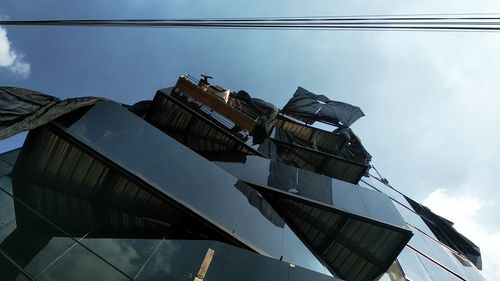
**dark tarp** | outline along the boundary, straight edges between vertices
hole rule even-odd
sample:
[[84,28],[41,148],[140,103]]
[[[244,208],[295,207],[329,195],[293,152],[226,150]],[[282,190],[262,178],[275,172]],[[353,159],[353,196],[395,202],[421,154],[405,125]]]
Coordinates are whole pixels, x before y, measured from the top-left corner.
[[282,110],[283,113],[294,117],[308,124],[312,124],[316,121],[320,121],[348,127],[361,117],[365,115],[360,108],[346,103],[331,100],[323,95],[317,95],[308,91],[302,87],[298,87],[292,98],[288,102]]
[[270,128],[269,123],[278,115],[278,110],[276,106],[269,102],[257,98],[253,98],[245,91],[241,90],[236,93],[231,93],[232,97],[233,97],[239,101],[243,101],[245,106],[245,112],[251,112],[253,115],[258,117],[257,124],[255,128],[251,133],[253,144],[260,144],[264,141],[267,136],[269,132]]
[[0,87],[0,140],[2,140],[24,131],[32,129],[47,123],[62,115],[79,108],[91,105],[103,100],[102,98],[89,97],[75,98],[60,100],[58,98],[27,89],[11,87]]
[[480,248],[471,241],[457,231],[453,226],[453,222],[450,221],[434,213],[428,208],[418,203],[407,197],[405,197],[415,211],[423,217],[425,218],[424,221],[438,239],[438,240],[460,253],[466,256],[478,269],[482,269],[482,264]]

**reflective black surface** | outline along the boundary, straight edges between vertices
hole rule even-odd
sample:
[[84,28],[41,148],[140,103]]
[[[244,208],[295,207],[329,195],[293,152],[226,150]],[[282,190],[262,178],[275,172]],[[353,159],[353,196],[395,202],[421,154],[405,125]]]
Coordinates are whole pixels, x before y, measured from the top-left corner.
[[[211,224],[223,230],[257,252],[279,259],[286,258],[283,253],[283,234],[284,222],[271,206],[254,190],[228,173],[137,117],[112,103],[103,103],[95,106],[85,115],[68,128],[67,132],[95,150],[106,158],[119,165],[142,180],[206,220]],[[304,248],[302,263],[297,264],[318,264],[317,259]],[[103,121],[102,115],[114,116]],[[322,273],[324,268],[318,268]]]
[[398,211],[392,202],[386,195],[339,180],[327,177],[323,175],[300,169],[290,165],[267,159],[255,156],[248,156],[243,163],[221,162],[214,162],[218,165],[236,177],[244,181],[261,186],[274,188],[303,198],[322,203],[340,210],[386,223],[406,229],[406,224]]
[[[11,185],[8,178],[4,177],[0,183],[0,250],[11,259],[15,261],[22,270],[31,276],[35,277],[49,265],[51,261],[55,259],[76,243],[62,231],[37,214],[31,209],[13,198]],[[4,258],[0,263],[0,269],[2,280],[14,280],[21,273]]]
[[[385,228],[376,228],[386,224],[392,229],[406,225],[394,213],[394,208],[383,194],[374,195],[373,191],[284,164],[257,157],[243,157],[240,163],[218,163],[226,172],[114,104],[101,104],[92,109],[67,129],[53,125],[31,132],[16,163],[17,152],[0,156],[0,264],[1,280],[26,280],[31,277],[41,280],[109,280],[180,280],[196,276],[208,248],[215,250],[215,256],[204,280],[247,280],[278,280],[335,280],[327,275],[323,264],[339,264],[335,270],[350,280],[363,280],[377,266],[376,256],[391,250],[382,242],[394,239]],[[398,258],[407,275],[414,280],[433,280],[428,275],[450,281],[456,278],[432,261],[406,248]],[[458,264],[449,252],[425,237],[416,237],[411,244],[468,280],[482,280],[476,269]],[[244,248],[248,247],[262,255],[206,239],[223,241]],[[413,215],[414,225],[426,225]],[[371,221],[378,221],[375,226],[364,224]],[[341,217],[348,212],[354,217]],[[331,214],[329,207],[339,211]],[[205,239],[187,241],[174,239]],[[241,180],[262,186],[249,185]],[[21,266],[16,269],[12,261]],[[14,163],[17,168],[11,173]]]

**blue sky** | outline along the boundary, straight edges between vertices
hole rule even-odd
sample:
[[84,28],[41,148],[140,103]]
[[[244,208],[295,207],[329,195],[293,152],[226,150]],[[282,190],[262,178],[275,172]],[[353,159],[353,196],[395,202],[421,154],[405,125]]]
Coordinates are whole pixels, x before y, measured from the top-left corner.
[[[341,31],[255,31],[217,30],[20,27],[0,28],[0,85],[29,88],[62,98],[81,96],[102,96],[126,103],[152,98],[157,89],[172,85],[180,74],[189,73],[195,75],[206,73],[215,76],[215,82],[235,90],[244,89],[253,95],[283,106],[298,86],[331,98],[360,106],[367,115],[352,126],[373,156],[373,163],[392,184],[440,214],[456,222],[456,227],[482,247],[485,276],[490,280],[500,280],[500,274],[494,270],[500,267],[500,246],[499,201],[496,174],[500,171],[499,154],[500,125],[498,112],[500,81],[500,33]],[[307,1],[226,1],[135,1],[129,0],[113,1],[54,1],[4,0],[0,5],[0,16],[16,19],[77,18],[149,18],[346,15],[371,14],[500,12],[500,4],[495,1],[466,1],[462,0],[434,1]],[[0,142],[0,151],[18,143],[21,137]]]

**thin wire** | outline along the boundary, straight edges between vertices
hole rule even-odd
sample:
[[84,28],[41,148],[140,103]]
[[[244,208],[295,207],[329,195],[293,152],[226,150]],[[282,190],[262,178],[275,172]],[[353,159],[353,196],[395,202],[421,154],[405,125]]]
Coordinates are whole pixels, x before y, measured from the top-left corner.
[[355,17],[303,18],[234,18],[212,19],[168,19],[162,20],[158,19],[146,20],[131,19],[113,20],[28,20],[0,21],[0,25],[25,26],[84,26],[101,27],[105,26],[114,27],[148,27],[171,28],[199,28],[252,29],[271,29],[275,30],[292,29],[335,30],[339,29],[356,30],[377,30],[440,31],[500,31],[500,17],[473,17],[469,15],[461,17],[406,17],[396,16],[380,17]]

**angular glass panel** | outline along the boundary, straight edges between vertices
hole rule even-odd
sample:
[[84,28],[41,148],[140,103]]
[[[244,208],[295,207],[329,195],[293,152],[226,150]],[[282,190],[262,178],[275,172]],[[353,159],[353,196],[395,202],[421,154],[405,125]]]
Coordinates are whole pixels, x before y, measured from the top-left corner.
[[317,281],[341,281],[341,279],[339,279],[326,275],[309,270],[299,267],[294,267],[290,266],[289,269],[289,277],[288,281],[308,281],[312,280]]
[[423,257],[422,256],[421,260],[430,276],[432,276],[433,280],[446,281],[461,281],[463,280],[453,275],[433,262]]
[[20,151],[20,149],[16,149],[11,151],[0,154],[0,177],[7,175],[8,175],[12,172],[13,166],[14,166]]
[[264,281],[288,280],[288,264],[283,262],[278,261],[262,256],[249,255],[247,251],[236,248],[231,248],[230,252],[222,270],[222,274],[218,281],[232,281],[236,280],[243,281],[253,281],[257,280]]
[[365,189],[353,184],[301,169],[282,163],[254,156],[250,156],[242,163],[237,163],[217,162],[218,165],[239,179],[263,187],[270,187],[311,200],[323,203],[346,212],[388,223],[399,227],[406,228],[406,224],[397,210],[387,196],[379,192]]
[[406,224],[392,202],[388,198],[385,194],[361,188],[357,188],[370,215],[374,219],[388,223],[397,226],[406,228]]
[[13,150],[0,154],[0,160],[12,166],[14,166],[18,157],[19,153],[21,149],[20,148],[18,149]]
[[[229,246],[224,244],[212,241],[190,240],[165,240],[140,272],[136,280],[140,281],[167,280],[192,280],[201,273],[204,275],[204,281],[218,281],[221,273],[221,269],[227,258]],[[199,271],[204,266],[207,271]]]
[[467,278],[466,274],[461,267],[457,264],[443,247],[443,246],[432,240],[419,232],[415,232],[414,235],[408,244],[412,246],[431,258],[438,261],[449,270],[457,274],[463,278]]
[[332,179],[332,194],[333,206],[342,210],[358,215],[365,217],[370,217],[369,214],[359,190],[358,190],[357,186],[343,182],[339,180]]
[[[106,260],[126,274],[132,277],[136,276],[154,252],[160,245],[162,241],[161,239],[117,239],[95,238],[85,238],[80,242],[84,245]],[[94,236],[91,232],[89,236]]]
[[412,227],[414,226],[418,228],[418,230],[425,232],[428,235],[434,238],[436,238],[435,236],[425,223],[423,221],[421,217],[415,213],[411,211],[411,207],[410,206],[410,210],[396,203],[395,204],[395,205],[398,210],[405,221],[406,222]]
[[320,273],[324,273],[325,268],[322,264],[311,252],[295,234],[286,224],[284,229],[283,246],[283,261],[309,269]]
[[463,269],[467,272],[468,280],[475,281],[485,281],[484,277],[481,275],[482,274],[478,271],[479,270],[472,265],[470,266],[463,266]]
[[265,199],[257,192],[242,182],[240,182],[235,186],[246,196],[249,204],[244,205],[235,233],[244,238],[254,245],[264,253],[278,259],[283,255],[283,228],[285,225],[284,221]]
[[76,245],[37,277],[37,280],[44,281],[67,280],[108,280],[112,281],[125,280],[132,280],[132,278],[120,272],[98,257],[80,245]]
[[[101,103],[96,105],[85,115],[68,129],[69,132],[106,157],[138,176],[146,182],[158,188],[181,203],[191,208],[215,224],[224,228],[230,232],[235,229],[241,209],[247,200],[234,186],[237,180],[218,167],[192,151],[136,116],[114,103]],[[196,172],[196,176],[191,175]]]
[[[11,258],[28,273],[35,276],[42,271],[74,245],[75,241],[33,212],[22,204],[16,202],[12,196],[12,189],[10,178],[4,177],[0,182],[0,249]],[[13,280],[19,275],[17,271],[6,270],[2,272],[2,277],[8,280]],[[3,269],[5,264],[0,266]]]
[[421,260],[414,251],[406,247],[405,247],[399,255],[397,259],[404,271],[405,276],[409,277],[412,281],[432,281],[431,277],[422,263]]

